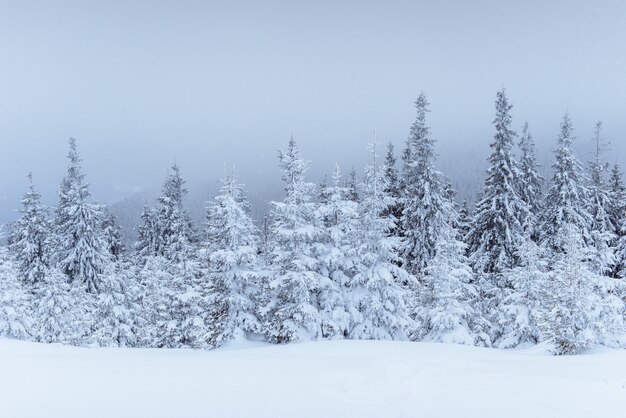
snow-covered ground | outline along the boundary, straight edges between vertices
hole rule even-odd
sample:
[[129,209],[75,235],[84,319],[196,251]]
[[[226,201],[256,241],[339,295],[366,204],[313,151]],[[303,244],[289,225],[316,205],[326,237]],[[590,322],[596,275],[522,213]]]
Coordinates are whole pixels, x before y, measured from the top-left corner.
[[135,417],[167,418],[204,417],[465,417],[568,417],[626,417],[626,351],[597,350],[580,356],[558,357],[548,355],[542,347],[511,351],[441,344],[373,341],[320,342],[280,346],[252,343],[211,351],[133,349],[91,349],[39,344],[0,339],[0,416],[10,418],[32,417],[61,418]]

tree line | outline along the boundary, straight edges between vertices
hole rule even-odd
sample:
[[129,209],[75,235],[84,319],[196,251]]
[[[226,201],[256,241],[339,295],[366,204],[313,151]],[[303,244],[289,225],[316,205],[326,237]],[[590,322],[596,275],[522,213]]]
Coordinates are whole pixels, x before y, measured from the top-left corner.
[[585,168],[573,153],[574,127],[567,113],[563,118],[557,138],[550,181],[543,180],[535,156],[535,143],[526,122],[518,135],[513,128],[510,102],[502,89],[495,99],[494,133],[485,183],[472,209],[457,202],[450,181],[435,166],[435,144],[427,122],[429,104],[423,92],[415,102],[416,116],[398,163],[392,143],[382,157],[377,143],[370,144],[370,161],[360,177],[353,170],[345,177],[339,167],[318,186],[306,180],[307,165],[293,137],[278,154],[285,198],[271,202],[268,230],[261,233],[250,215],[246,192],[233,173],[224,176],[219,194],[208,203],[205,224],[196,228],[185,208],[185,182],[176,163],[170,169],[157,202],[144,206],[134,248],[124,248],[118,225],[106,206],[91,202],[75,139],[69,141],[68,168],[59,191],[59,201],[53,211],[44,206],[29,174],[28,188],[21,202],[21,218],[10,227],[6,247],[0,249],[0,335],[37,341],[96,346],[215,348],[231,340],[247,338],[278,343],[322,339],[384,339],[445,342],[505,348],[548,341],[556,354],[577,353],[596,344],[626,347],[626,190],[619,167],[602,162],[602,123],[595,125],[596,156]]

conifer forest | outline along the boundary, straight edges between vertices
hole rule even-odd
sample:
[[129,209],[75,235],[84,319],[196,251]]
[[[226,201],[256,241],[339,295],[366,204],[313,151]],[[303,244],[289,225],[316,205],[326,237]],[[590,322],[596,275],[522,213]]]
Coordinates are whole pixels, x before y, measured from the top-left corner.
[[317,186],[305,176],[309,164],[293,136],[278,153],[277,164],[284,187],[283,200],[269,202],[271,208],[262,227],[251,216],[245,189],[235,171],[224,174],[218,195],[206,203],[205,223],[194,226],[185,207],[184,169],[173,163],[164,181],[159,199],[145,204],[133,246],[125,246],[114,215],[91,197],[76,139],[69,139],[67,170],[58,190],[58,204],[46,208],[37,190],[37,180],[28,175],[18,220],[6,228],[6,246],[2,246],[0,317],[1,336],[41,342],[88,346],[154,347],[212,349],[230,341],[245,339],[281,344],[300,341],[343,339],[429,341],[506,349],[549,341],[555,354],[574,354],[599,344],[618,348],[626,346],[626,190],[620,165],[607,166],[600,151],[603,139],[601,121],[595,126],[596,156],[585,164],[573,153],[574,123],[566,113],[555,136],[551,178],[541,177],[530,125],[511,120],[511,101],[503,88],[496,94],[489,166],[475,205],[459,202],[447,176],[436,168],[436,142],[428,124],[429,102],[422,92],[415,101],[415,117],[403,149],[397,152],[391,144],[369,143],[370,160],[366,167],[347,172],[338,166]]

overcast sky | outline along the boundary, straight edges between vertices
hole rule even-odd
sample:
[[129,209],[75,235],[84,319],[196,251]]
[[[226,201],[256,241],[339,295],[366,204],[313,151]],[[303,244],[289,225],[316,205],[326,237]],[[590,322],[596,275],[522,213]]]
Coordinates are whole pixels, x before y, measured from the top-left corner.
[[438,143],[439,167],[448,172],[457,186],[466,192],[468,180],[482,174],[493,133],[494,93],[504,86],[514,106],[514,123],[517,129],[527,120],[543,154],[552,149],[562,114],[569,110],[574,123],[581,160],[587,160],[595,120],[604,120],[606,138],[613,142],[607,161],[626,163],[626,1],[354,1],[246,1],[0,1],[0,219],[9,217],[25,187],[25,174],[32,169],[36,183],[51,204],[65,170],[68,136],[77,137],[91,191],[95,199],[112,203],[138,191],[159,189],[168,166],[176,160],[191,185],[215,183],[226,165],[235,164],[241,180],[253,190],[277,190],[276,151],[294,131],[306,159],[312,160],[311,180],[318,182],[323,172],[330,172],[336,160],[348,170],[353,163],[359,168],[367,157],[366,146],[376,128],[379,140],[391,140],[401,148],[414,116],[413,101],[422,89],[431,101],[430,126]]

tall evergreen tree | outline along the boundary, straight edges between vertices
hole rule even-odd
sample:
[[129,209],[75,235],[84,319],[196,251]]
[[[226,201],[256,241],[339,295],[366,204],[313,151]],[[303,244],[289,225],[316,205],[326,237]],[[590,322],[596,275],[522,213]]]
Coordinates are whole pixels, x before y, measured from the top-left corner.
[[266,287],[265,292],[268,298],[261,312],[264,318],[264,329],[269,341],[279,343],[320,338],[321,334],[321,318],[318,308],[317,295],[320,285],[319,263],[315,248],[322,235],[321,229],[314,222],[314,205],[311,201],[311,196],[314,191],[314,185],[305,181],[304,175],[307,167],[292,135],[286,148],[279,152],[279,158],[286,195],[282,202],[271,202],[272,207],[271,216],[273,222],[271,228],[272,249],[270,255],[270,260],[273,271],[273,277],[265,283]]
[[472,281],[472,270],[465,255],[465,244],[458,240],[458,233],[453,226],[455,214],[450,212],[450,219],[441,231],[436,246],[436,253],[426,270],[426,274],[424,278],[425,287],[419,296],[419,303],[416,314],[419,325],[417,338],[429,341],[475,345],[486,338],[478,334],[483,326],[480,312],[475,308],[474,303],[478,297],[478,293]]
[[18,275],[24,282],[32,285],[43,279],[50,264],[51,251],[50,247],[51,227],[48,217],[47,209],[41,202],[40,194],[35,190],[32,180],[32,174],[28,173],[29,188],[22,198],[21,218],[17,221],[13,230],[10,249],[17,262]]
[[318,299],[322,324],[322,337],[330,339],[343,338],[348,331],[350,323],[346,309],[344,297],[347,284],[350,279],[355,253],[355,246],[353,240],[358,221],[358,203],[350,199],[349,189],[342,184],[341,172],[337,164],[332,177],[332,185],[327,188],[328,198],[319,204],[315,214],[323,233],[321,241],[316,252],[320,263],[320,287]]
[[102,228],[103,234],[108,246],[111,255],[116,261],[120,258],[125,249],[120,228],[116,218],[106,205],[101,205],[100,210],[102,214]]
[[397,266],[399,241],[397,237],[388,235],[394,226],[394,218],[385,214],[386,209],[395,201],[386,191],[388,187],[383,165],[379,162],[375,142],[371,148],[372,162],[367,166],[361,189],[362,202],[359,206],[359,215],[360,223],[356,232],[357,253],[353,269],[354,274],[348,284],[349,288],[346,304],[351,317],[349,337],[356,339],[393,339],[404,340],[413,334],[415,326],[408,309],[412,304],[412,293],[417,287],[416,279],[404,269]]
[[261,266],[257,255],[259,242],[258,230],[249,214],[249,206],[244,188],[232,176],[223,177],[221,190],[207,209],[206,242],[205,246],[208,254],[210,289],[210,312],[208,321],[209,333],[209,345],[215,347],[235,338],[242,338],[249,334],[261,334],[261,324],[256,315],[260,288],[260,279],[258,271]]
[[528,210],[526,218],[523,221],[524,230],[529,234],[534,241],[538,241],[539,237],[539,226],[543,203],[542,199],[543,195],[542,187],[543,183],[543,179],[539,173],[539,167],[536,160],[535,151],[535,142],[529,130],[528,123],[525,122],[522,129],[522,134],[520,138],[519,145],[521,153],[519,164],[519,195],[526,205]]
[[194,240],[194,234],[191,223],[190,217],[184,207],[184,198],[188,191],[184,186],[185,182],[180,175],[180,169],[177,164],[173,164],[165,180],[162,191],[162,195],[158,200],[159,205],[158,220],[159,239],[157,246],[157,254],[164,256],[168,259],[176,262],[180,262],[184,260],[190,249],[190,245]]
[[59,194],[60,200],[57,210],[56,232],[58,245],[57,250],[57,257],[61,269],[68,277],[71,282],[82,284],[88,292],[97,292],[99,285],[99,276],[104,270],[111,259],[108,246],[102,231],[102,214],[97,206],[86,201],[89,194],[87,185],[83,183],[84,178],[75,139],[71,138],[69,142],[70,146],[68,171],[62,183]]
[[402,210],[403,212],[400,186],[400,182],[398,170],[396,166],[396,160],[393,143],[389,142],[387,145],[387,151],[384,163],[384,172],[386,187],[385,192],[393,199],[394,203],[385,211],[385,215],[389,214],[393,217],[396,225],[391,233],[396,235],[398,232],[398,225],[402,215]]
[[413,274],[420,275],[434,256],[438,233],[446,223],[444,206],[446,205],[445,185],[441,174],[435,170],[434,163],[435,154],[434,149],[434,141],[430,135],[430,129],[426,123],[426,116],[429,111],[429,103],[422,92],[414,103],[417,110],[417,117],[411,128],[404,155],[404,166],[403,177],[401,231],[404,237],[402,256],[403,267]]
[[559,241],[567,235],[561,232],[567,226],[574,226],[581,235],[585,245],[592,245],[592,240],[589,228],[592,218],[587,209],[586,191],[583,185],[582,170],[581,165],[573,154],[572,145],[574,139],[572,123],[567,113],[563,118],[555,152],[555,159],[553,165],[554,173],[552,179],[552,183],[547,196],[542,229],[542,242],[549,254],[557,254],[563,251],[564,242]]
[[527,206],[518,192],[518,182],[519,174],[511,152],[514,141],[515,133],[511,128],[511,118],[510,111],[512,106],[509,102],[503,89],[497,93],[496,106],[496,116],[493,122],[496,130],[494,141],[490,144],[492,152],[488,160],[490,164],[484,187],[482,191],[481,198],[477,203],[473,220],[473,225],[468,236],[469,249],[471,262],[478,273],[497,274],[518,264],[517,249],[524,241],[523,222],[527,215]]
[[615,244],[615,226],[612,221],[611,216],[611,212],[613,204],[608,190],[605,184],[604,175],[604,171],[608,168],[608,164],[604,163],[601,158],[601,153],[607,145],[604,141],[601,135],[602,123],[597,121],[594,138],[595,152],[594,159],[589,163],[591,180],[588,189],[588,210],[591,216],[592,220],[590,227],[591,237],[595,248],[594,265],[595,271],[600,274],[609,275],[615,264],[615,257],[613,245]]
[[610,214],[611,224],[613,225],[616,245],[615,262],[612,270],[612,277],[621,277],[620,271],[626,274],[626,228],[624,224],[626,221],[626,191],[619,166],[615,164],[612,169],[609,181],[609,195],[611,203]]
[[146,203],[142,211],[141,218],[141,223],[137,231],[137,239],[134,245],[136,253],[140,258],[144,259],[151,256],[153,257],[159,255],[161,250],[161,235],[159,219],[157,210]]

